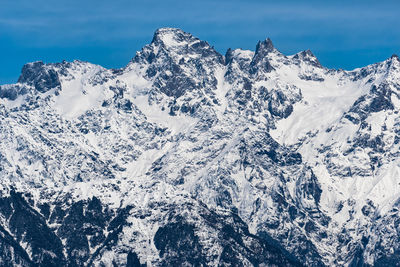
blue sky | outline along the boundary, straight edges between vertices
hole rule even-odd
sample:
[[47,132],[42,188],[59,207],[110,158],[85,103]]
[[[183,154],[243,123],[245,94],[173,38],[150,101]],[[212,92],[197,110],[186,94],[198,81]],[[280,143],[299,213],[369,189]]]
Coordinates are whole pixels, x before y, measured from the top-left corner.
[[162,27],[178,27],[210,43],[222,54],[229,48],[255,49],[257,41],[270,37],[278,49],[285,54],[292,54],[304,49],[311,49],[324,66],[335,68],[351,69],[384,60],[395,53],[400,55],[400,24],[399,19],[400,1],[381,0],[377,1],[362,0],[344,1],[340,0],[332,1],[295,1],[291,0],[271,1],[208,0],[196,1],[180,0],[164,1],[144,0],[140,1],[116,0],[111,1],[79,0],[2,0],[0,10],[0,84],[16,82],[24,63],[39,60],[50,62],[70,61],[76,59],[85,60],[110,68],[118,68],[126,65],[140,48],[150,42],[155,29]]

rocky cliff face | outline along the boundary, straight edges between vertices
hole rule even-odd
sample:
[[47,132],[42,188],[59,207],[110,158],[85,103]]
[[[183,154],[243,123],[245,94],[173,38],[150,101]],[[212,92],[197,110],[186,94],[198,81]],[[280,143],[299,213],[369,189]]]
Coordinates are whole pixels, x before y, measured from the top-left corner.
[[394,266],[399,264],[399,224],[400,160],[399,156],[400,62],[396,55],[383,62],[352,71],[332,70],[323,67],[309,50],[288,57],[279,52],[268,39],[257,44],[255,52],[238,49],[228,50],[225,56],[218,53],[208,43],[178,29],[164,28],[157,30],[151,43],[143,48],[125,68],[108,70],[90,63],[78,61],[47,64],[36,62],[24,66],[17,84],[0,86],[0,266],[233,266]]

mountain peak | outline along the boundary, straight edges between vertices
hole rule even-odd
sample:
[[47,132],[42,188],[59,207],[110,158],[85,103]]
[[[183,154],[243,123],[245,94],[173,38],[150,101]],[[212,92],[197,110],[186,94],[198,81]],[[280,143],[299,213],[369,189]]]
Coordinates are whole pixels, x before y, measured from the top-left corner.
[[299,53],[303,55],[305,56],[314,57],[315,57],[315,56],[310,49],[308,49]]
[[133,60],[135,62],[143,62],[152,63],[157,57],[161,60],[160,53],[167,56],[169,58],[174,58],[175,62],[180,64],[185,61],[184,56],[187,60],[190,54],[190,58],[212,59],[222,64],[224,63],[224,57],[205,41],[201,40],[189,33],[177,28],[158,28],[155,32],[151,43],[138,52]]
[[152,42],[153,44],[160,45],[167,47],[181,46],[187,44],[188,42],[197,40],[199,40],[189,33],[187,33],[177,28],[160,28],[155,31]]
[[279,53],[277,49],[274,46],[270,38],[267,38],[267,39],[263,41],[259,41],[257,44],[255,53],[251,63],[251,68],[252,66],[251,72],[253,73],[257,72],[257,67],[260,63],[262,66],[262,68],[268,72],[274,70],[273,66],[271,65],[267,56],[271,53]]
[[263,53],[267,53],[271,52],[276,51],[276,49],[273,44],[271,39],[269,38],[267,38],[267,39],[263,41],[259,41],[257,44],[256,49],[256,54],[261,52]]
[[377,66],[383,65],[390,70],[394,68],[395,70],[396,71],[397,71],[397,67],[400,67],[400,60],[398,55],[394,54],[393,55],[385,60],[385,61],[374,64]]
[[390,58],[390,59],[393,65],[394,62],[400,63],[400,59],[398,55],[397,54],[393,54]]
[[296,59],[301,60],[307,62],[316,67],[320,67],[321,68],[322,66],[317,58],[312,52],[312,51],[308,49],[303,51],[302,51],[294,55],[293,58]]

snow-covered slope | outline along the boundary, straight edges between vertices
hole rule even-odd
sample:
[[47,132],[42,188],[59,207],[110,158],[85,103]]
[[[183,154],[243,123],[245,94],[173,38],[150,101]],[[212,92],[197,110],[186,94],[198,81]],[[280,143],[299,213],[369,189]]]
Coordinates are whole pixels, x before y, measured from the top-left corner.
[[223,57],[208,43],[178,29],[163,28],[157,30],[151,43],[142,48],[125,68],[108,70],[96,65],[79,61],[48,64],[37,62],[25,64],[17,84],[0,86],[0,265],[5,266],[122,266],[179,266],[184,265],[207,266],[325,266],[397,265],[400,261],[399,250],[400,158],[398,152],[400,144],[400,59],[395,55],[383,62],[352,71],[325,69],[309,50],[288,57],[279,52],[268,39],[257,44],[255,51],[229,49]]

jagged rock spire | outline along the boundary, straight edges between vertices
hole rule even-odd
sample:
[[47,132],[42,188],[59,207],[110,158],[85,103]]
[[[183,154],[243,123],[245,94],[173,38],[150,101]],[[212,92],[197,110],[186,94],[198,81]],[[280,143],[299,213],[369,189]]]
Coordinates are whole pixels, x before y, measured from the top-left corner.
[[261,53],[267,53],[271,52],[276,51],[276,49],[273,44],[271,39],[269,38],[267,38],[267,39],[263,41],[259,41],[257,44],[256,49],[256,54]]
[[251,63],[251,68],[250,72],[255,73],[257,70],[256,66],[261,64],[262,65],[264,70],[268,72],[274,70],[267,57],[268,54],[271,53],[277,52],[277,51],[272,42],[270,38],[267,38],[267,39],[263,41],[259,41],[257,44],[255,54]]

